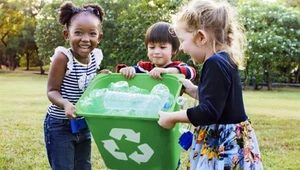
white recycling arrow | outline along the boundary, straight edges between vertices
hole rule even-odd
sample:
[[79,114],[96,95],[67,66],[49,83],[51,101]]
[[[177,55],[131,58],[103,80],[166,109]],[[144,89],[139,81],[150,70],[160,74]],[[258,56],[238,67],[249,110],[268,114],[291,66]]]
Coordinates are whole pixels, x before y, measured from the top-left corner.
[[119,148],[115,142],[114,140],[104,140],[102,141],[104,144],[104,148],[108,151],[116,158],[120,160],[128,160],[128,159],[125,153],[121,152],[114,151],[117,150],[115,149],[119,150]]
[[129,141],[137,143],[140,143],[140,133],[136,133],[131,129],[114,128],[110,131],[110,136],[116,139],[121,140],[122,136],[124,135],[127,137],[125,138],[128,142]]
[[150,159],[154,152],[151,147],[150,148],[148,144],[141,144],[143,145],[139,145],[138,147],[143,154],[138,154],[137,151],[136,151],[130,155],[129,154],[129,158],[130,158],[136,162],[140,164],[142,162],[148,162],[149,158]]

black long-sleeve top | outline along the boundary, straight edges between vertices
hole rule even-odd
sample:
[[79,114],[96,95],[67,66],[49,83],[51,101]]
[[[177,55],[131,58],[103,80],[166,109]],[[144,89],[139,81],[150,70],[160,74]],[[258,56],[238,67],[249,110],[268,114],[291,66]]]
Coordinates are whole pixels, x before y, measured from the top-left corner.
[[242,87],[240,78],[238,70],[236,65],[230,60],[229,55],[225,52],[220,52],[215,54],[206,60],[203,66],[202,70],[200,74],[200,81],[198,87],[199,105],[196,106],[187,110],[187,115],[190,121],[194,126],[216,124],[229,124],[238,123],[244,121],[248,119],[244,108],[242,93]]

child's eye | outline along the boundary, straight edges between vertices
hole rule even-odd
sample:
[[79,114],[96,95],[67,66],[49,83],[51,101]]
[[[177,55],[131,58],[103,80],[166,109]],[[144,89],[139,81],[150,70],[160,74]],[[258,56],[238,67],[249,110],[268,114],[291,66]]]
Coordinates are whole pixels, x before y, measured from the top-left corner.
[[83,32],[77,31],[75,31],[75,35],[81,35],[82,33]]
[[95,32],[91,32],[90,35],[95,36],[98,34]]
[[153,46],[148,46],[148,48],[152,49],[156,48]]
[[166,47],[165,46],[161,46],[160,48],[165,49]]

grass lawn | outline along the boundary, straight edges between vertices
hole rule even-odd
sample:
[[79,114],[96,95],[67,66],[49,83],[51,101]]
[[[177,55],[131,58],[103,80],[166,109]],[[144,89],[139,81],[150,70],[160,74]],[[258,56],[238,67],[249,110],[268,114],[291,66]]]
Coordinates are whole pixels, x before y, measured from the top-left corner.
[[[23,170],[34,169],[50,169],[47,161],[43,136],[43,121],[47,107],[49,102],[46,96],[46,88],[47,76],[43,75],[5,72],[0,72],[0,114],[1,118],[0,121],[1,128],[0,139],[0,169],[18,169]],[[290,170],[299,169],[300,161],[300,89],[278,89],[271,91],[244,91],[244,100],[247,113],[252,122],[257,134],[263,159],[264,169],[277,170]],[[93,165],[93,169],[106,169],[104,164],[94,142],[93,143],[92,159]],[[182,160],[186,160],[187,152],[182,152]],[[193,101],[188,101],[191,106]]]

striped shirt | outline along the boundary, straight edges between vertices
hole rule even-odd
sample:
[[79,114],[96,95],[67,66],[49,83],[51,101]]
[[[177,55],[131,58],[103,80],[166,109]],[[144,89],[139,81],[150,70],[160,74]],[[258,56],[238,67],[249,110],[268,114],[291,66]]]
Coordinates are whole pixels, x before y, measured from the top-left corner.
[[[165,66],[164,68],[177,68],[179,72],[179,73],[184,74],[186,79],[194,80],[196,76],[196,72],[194,68],[189,66],[185,63],[178,61],[173,61],[173,62]],[[152,70],[152,69],[156,67],[152,62],[145,62],[141,61],[136,64],[138,65],[133,66],[137,74],[138,73],[146,73]],[[118,64],[116,68],[116,72],[118,73],[122,67],[128,67],[124,64]]]
[[[92,51],[90,57],[91,59],[89,64],[85,65],[79,62],[72,56],[70,56],[70,53],[65,53],[69,59],[73,61],[74,62],[70,62],[73,64],[72,70],[69,73],[65,75],[61,84],[61,92],[60,92],[63,98],[68,100],[73,104],[75,105],[87,87],[94,78],[96,76],[97,64],[95,56]],[[60,119],[67,119],[67,118],[63,109],[53,104],[49,104],[51,105],[48,108],[47,113],[53,117]]]

